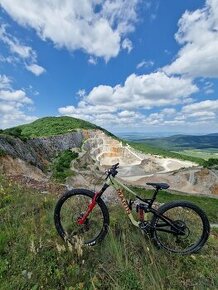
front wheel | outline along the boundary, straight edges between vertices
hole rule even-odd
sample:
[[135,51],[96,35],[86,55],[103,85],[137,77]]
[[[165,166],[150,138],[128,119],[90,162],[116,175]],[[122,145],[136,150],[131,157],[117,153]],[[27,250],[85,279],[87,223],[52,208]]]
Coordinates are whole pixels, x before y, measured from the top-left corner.
[[78,224],[78,219],[86,212],[91,201],[94,196],[94,192],[84,189],[74,189],[67,192],[61,196],[57,203],[55,208],[54,215],[55,226],[60,236],[65,240],[73,244],[79,238],[83,244],[90,245],[94,245],[103,239],[107,233],[109,224],[109,215],[108,210],[104,202],[99,198],[94,208],[85,221],[83,225]]
[[210,225],[207,217],[203,210],[194,204],[186,201],[176,201],[165,204],[159,208],[158,215],[154,216],[151,222],[151,226],[152,230],[151,235],[155,243],[158,247],[162,247],[171,252],[183,254],[189,254],[197,251],[201,249],[206,242],[209,236],[210,229]]

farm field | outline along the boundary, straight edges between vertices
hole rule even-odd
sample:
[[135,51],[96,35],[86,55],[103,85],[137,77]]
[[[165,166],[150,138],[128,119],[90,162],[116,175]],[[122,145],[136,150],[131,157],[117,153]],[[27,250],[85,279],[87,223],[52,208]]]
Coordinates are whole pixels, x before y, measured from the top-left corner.
[[211,149],[202,150],[198,149],[193,149],[178,151],[173,151],[176,153],[188,156],[190,156],[207,160],[211,158],[218,158],[218,150],[216,149],[211,148]]

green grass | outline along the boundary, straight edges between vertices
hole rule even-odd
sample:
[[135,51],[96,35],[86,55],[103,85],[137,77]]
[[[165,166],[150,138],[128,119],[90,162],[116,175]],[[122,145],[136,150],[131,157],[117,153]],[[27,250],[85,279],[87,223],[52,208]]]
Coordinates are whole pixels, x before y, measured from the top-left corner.
[[200,165],[203,165],[204,161],[204,159],[197,157],[184,155],[179,153],[166,150],[153,146],[144,143],[126,142],[125,140],[125,143],[127,143],[132,147],[144,153],[155,155],[159,155],[163,157],[175,158],[177,159],[190,161],[196,163]]
[[213,231],[208,242],[198,255],[182,256],[170,254],[163,250],[158,250],[135,228],[131,225],[126,217],[122,208],[117,205],[110,207],[111,224],[109,233],[100,245],[90,248],[84,247],[76,249],[62,242],[55,230],[53,222],[53,212],[57,197],[50,194],[44,195],[36,191],[27,190],[15,185],[0,177],[0,290],[30,289],[69,290],[111,290],[127,290],[194,289],[218,289],[218,278],[217,274],[218,262],[218,231]]
[[185,150],[174,152],[176,153],[189,156],[194,157],[200,158],[206,160],[208,160],[210,158],[218,158],[218,150],[210,150],[204,149],[206,150],[195,149],[191,149],[189,150]]
[[63,134],[76,131],[78,129],[99,129],[112,136],[114,135],[102,128],[84,120],[65,116],[63,117],[47,117],[39,119],[31,123],[4,130],[1,134],[8,134],[12,135],[17,134],[17,132],[21,130],[21,134],[18,135],[20,135],[24,138],[45,137]]

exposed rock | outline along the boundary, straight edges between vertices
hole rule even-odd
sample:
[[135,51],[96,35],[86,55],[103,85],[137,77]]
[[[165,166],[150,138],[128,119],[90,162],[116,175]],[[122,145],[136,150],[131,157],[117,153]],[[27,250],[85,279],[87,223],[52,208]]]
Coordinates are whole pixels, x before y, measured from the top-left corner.
[[19,158],[14,158],[8,155],[6,156],[0,157],[0,170],[1,172],[11,176],[20,176],[22,175],[30,178],[40,182],[42,181],[44,182],[48,181],[48,179],[46,175],[38,168],[24,161]]
[[39,155],[31,145],[27,142],[25,142],[17,138],[10,136],[8,136],[0,135],[0,149],[6,153],[7,154],[15,158],[18,158],[27,162],[42,169],[45,167],[45,160],[43,160],[43,156]]
[[148,159],[144,159],[141,161],[141,165],[147,173],[154,173],[159,171],[163,171],[165,169],[162,166],[153,160],[151,159],[153,158],[146,158]]
[[165,182],[170,185],[170,189],[186,193],[207,195],[218,194],[218,170],[210,170],[199,167],[197,168],[193,168],[181,169],[174,172],[157,173],[149,176],[140,178],[136,180],[126,180],[130,183],[136,185],[146,186],[146,182]]
[[216,184],[213,184],[210,188],[211,193],[217,195],[218,195],[218,183],[214,183]]
[[84,139],[83,135],[85,131],[73,132],[61,135],[54,136],[41,138],[35,138],[25,141],[25,142],[17,138],[10,136],[0,135],[0,149],[4,151],[7,154],[15,158],[18,158],[27,162],[43,170],[45,169],[49,161],[54,157],[55,157],[58,152],[76,147],[80,147]]

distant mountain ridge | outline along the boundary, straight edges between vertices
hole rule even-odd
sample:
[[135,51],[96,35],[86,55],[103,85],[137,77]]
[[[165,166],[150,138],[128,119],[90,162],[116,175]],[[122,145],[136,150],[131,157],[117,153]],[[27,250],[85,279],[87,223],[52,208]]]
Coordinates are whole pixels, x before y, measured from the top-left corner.
[[140,139],[134,141],[136,142],[145,143],[153,146],[165,149],[172,150],[196,149],[218,148],[218,133],[210,133],[212,134],[202,135],[184,135],[180,134],[171,136],[170,137],[156,138],[152,138]]

